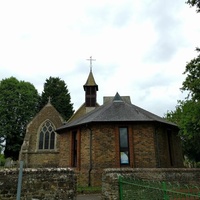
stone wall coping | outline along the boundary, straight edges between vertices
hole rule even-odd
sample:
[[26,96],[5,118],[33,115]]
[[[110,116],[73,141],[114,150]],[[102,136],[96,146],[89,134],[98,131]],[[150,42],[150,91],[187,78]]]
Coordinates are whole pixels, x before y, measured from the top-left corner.
[[[61,173],[66,172],[70,173],[74,172],[73,169],[69,168],[23,168],[23,173],[27,174],[32,173],[30,174],[37,173],[35,174],[42,173],[54,172]],[[19,172],[19,168],[3,168],[1,169],[0,170],[0,175],[2,174],[6,175],[7,174],[18,174]]]
[[133,172],[146,172],[144,171],[153,172],[195,172],[193,171],[198,172],[196,171],[200,172],[200,168],[108,168],[103,170],[103,173],[115,173],[120,172],[118,173]]

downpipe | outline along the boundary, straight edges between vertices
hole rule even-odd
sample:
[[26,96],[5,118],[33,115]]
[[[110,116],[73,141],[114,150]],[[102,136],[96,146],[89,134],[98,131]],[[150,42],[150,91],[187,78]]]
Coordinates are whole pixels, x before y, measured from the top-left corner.
[[89,163],[88,178],[88,186],[91,186],[91,176],[92,166],[93,168],[92,163],[92,129],[86,125],[86,128],[89,129],[90,133],[89,140],[90,140],[89,147]]
[[159,169],[161,165],[160,160],[160,151],[159,147],[158,134],[158,127],[155,127],[155,134],[154,132],[155,136],[155,141],[156,145],[155,143],[156,147],[156,151],[157,157],[156,155],[157,159],[157,166]]

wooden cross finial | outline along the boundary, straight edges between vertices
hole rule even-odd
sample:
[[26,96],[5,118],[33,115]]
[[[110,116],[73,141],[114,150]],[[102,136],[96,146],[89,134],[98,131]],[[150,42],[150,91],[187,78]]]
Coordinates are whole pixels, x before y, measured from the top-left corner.
[[92,59],[92,57],[91,55],[89,59],[86,59],[90,61],[90,71],[92,71],[92,61],[95,61],[97,59]]

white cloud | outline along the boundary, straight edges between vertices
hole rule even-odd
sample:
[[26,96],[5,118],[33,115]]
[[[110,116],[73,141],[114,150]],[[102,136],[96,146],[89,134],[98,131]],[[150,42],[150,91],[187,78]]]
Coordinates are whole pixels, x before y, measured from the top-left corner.
[[174,109],[178,99],[185,97],[180,91],[181,84],[184,79],[183,73],[186,63],[196,56],[195,48],[200,45],[199,32],[200,34],[200,28],[196,25],[200,19],[200,15],[181,0],[176,1],[170,0],[165,2],[157,0],[134,1],[128,0],[102,0],[70,1],[66,0],[56,1],[48,0],[40,1],[36,0],[34,1],[20,0],[18,1],[0,1],[0,79],[12,76],[33,83],[40,93],[42,91],[45,80],[50,76],[59,77],[65,81],[67,85],[76,110],[83,103],[84,99],[83,85],[88,77],[89,69],[89,63],[86,59],[92,56],[96,59],[93,65],[93,71],[96,81],[99,86],[98,98],[98,102],[102,104],[103,96],[108,95],[114,95],[118,92],[122,95],[130,95],[133,103],[157,114],[162,116],[168,110]]

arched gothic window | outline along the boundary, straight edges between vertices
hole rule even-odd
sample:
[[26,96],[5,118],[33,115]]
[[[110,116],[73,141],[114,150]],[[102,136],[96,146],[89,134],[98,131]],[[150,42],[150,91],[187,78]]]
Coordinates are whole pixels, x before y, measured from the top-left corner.
[[39,135],[39,149],[42,150],[42,149],[46,150],[55,149],[55,136],[56,136],[54,131],[54,127],[50,120],[46,120],[43,124],[40,130]]

